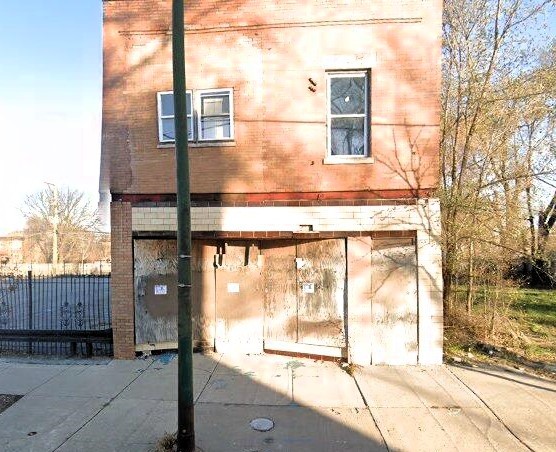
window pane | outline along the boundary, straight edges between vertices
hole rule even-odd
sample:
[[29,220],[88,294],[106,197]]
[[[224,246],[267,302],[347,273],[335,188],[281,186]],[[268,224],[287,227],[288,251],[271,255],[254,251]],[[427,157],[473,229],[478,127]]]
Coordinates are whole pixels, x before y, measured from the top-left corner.
[[331,118],[331,155],[348,155],[365,156],[365,147],[364,118]]
[[192,141],[193,139],[193,130],[194,132],[193,125],[193,120],[192,116],[190,116],[187,118],[188,136],[188,141]]
[[186,114],[191,114],[192,110],[191,103],[191,93],[186,93]]
[[171,140],[175,140],[175,135],[174,120],[175,119],[172,118],[168,119],[162,119],[162,141]]
[[330,94],[331,110],[332,114],[365,114],[365,77],[331,77],[330,82],[331,90]]
[[161,112],[162,116],[173,116],[174,114],[173,94],[161,94],[160,99],[161,97]]
[[231,137],[230,130],[230,117],[209,117],[207,118],[202,118],[201,123],[201,139],[223,139]]
[[202,115],[216,115],[229,114],[229,97],[226,93],[226,95],[210,95],[202,96]]

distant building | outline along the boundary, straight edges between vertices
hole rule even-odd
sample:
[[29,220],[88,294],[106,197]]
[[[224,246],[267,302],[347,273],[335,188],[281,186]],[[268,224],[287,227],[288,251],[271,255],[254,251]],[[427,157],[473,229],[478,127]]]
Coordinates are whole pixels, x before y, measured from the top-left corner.
[[[342,357],[355,363],[428,364],[442,362],[443,323],[439,201],[434,196],[439,174],[440,71],[442,0],[308,0],[304,1],[224,0],[218,2],[186,1],[187,110],[190,156],[193,251],[193,326],[196,345],[218,350],[271,351]],[[171,0],[104,0],[104,69],[101,194],[110,203],[112,242],[112,312],[116,358],[132,358],[136,351],[176,347],[176,184],[171,47]]]
[[22,233],[16,232],[4,236],[0,236],[0,265],[20,263],[24,262],[23,261],[23,252],[24,238]]

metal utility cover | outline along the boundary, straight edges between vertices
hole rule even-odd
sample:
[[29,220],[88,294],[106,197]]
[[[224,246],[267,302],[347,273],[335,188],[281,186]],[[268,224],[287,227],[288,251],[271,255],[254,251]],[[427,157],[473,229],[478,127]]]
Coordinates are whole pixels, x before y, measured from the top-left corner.
[[257,431],[261,432],[265,432],[269,431],[274,428],[274,423],[275,422],[270,419],[266,418],[255,418],[257,419],[253,419],[250,423],[251,428]]

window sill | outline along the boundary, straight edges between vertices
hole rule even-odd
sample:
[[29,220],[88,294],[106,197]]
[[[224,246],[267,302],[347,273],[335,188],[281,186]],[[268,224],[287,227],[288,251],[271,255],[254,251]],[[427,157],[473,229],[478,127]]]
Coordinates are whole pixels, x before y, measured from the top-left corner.
[[333,165],[340,164],[374,164],[374,157],[351,157],[333,156],[329,156],[323,159],[323,164],[329,164]]
[[159,143],[157,146],[158,149],[162,149],[171,148],[171,149],[175,148],[175,143]]
[[[235,147],[237,143],[233,140],[231,141],[218,141],[196,142],[188,142],[188,148],[197,148],[220,147]],[[159,143],[157,146],[158,149],[165,149],[169,148],[174,149],[175,147],[175,143]]]

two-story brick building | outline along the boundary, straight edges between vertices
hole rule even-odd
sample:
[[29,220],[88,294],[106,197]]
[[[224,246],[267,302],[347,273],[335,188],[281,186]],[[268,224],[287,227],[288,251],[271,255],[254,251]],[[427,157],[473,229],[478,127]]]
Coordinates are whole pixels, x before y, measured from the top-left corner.
[[[186,70],[192,201],[194,335],[196,344],[221,350],[271,351],[344,357],[356,363],[441,363],[443,329],[439,202],[433,196],[438,177],[441,20],[442,0],[228,0],[212,1],[186,0]],[[133,357],[136,350],[176,347],[176,193],[171,50],[171,0],[104,0],[104,73],[101,198],[111,205],[112,253],[112,308],[116,358]]]

